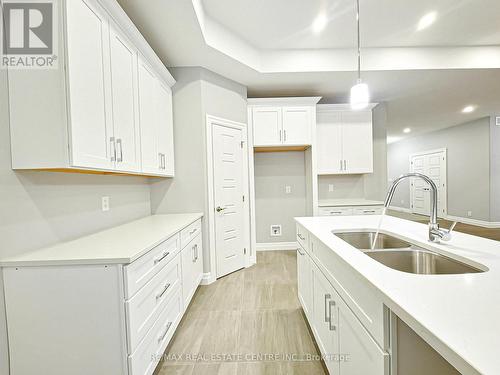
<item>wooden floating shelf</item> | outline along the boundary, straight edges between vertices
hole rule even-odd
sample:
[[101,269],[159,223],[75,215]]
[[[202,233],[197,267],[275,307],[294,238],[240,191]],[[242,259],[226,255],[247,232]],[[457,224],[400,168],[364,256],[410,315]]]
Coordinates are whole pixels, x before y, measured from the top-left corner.
[[279,146],[259,147],[254,147],[254,152],[256,153],[277,152],[300,151],[304,151],[310,147],[309,145],[304,145],[302,146]]

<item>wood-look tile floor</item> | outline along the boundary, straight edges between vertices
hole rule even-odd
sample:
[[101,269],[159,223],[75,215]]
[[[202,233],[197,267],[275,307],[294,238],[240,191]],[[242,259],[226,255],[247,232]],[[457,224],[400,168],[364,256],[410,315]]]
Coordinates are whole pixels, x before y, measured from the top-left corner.
[[220,279],[211,285],[199,287],[156,371],[156,375],[180,374],[227,375],[225,374],[252,375],[325,374],[321,362],[314,358],[318,353],[313,339],[310,333],[297,297],[296,251],[269,251],[257,253],[257,264],[247,269],[241,270]]

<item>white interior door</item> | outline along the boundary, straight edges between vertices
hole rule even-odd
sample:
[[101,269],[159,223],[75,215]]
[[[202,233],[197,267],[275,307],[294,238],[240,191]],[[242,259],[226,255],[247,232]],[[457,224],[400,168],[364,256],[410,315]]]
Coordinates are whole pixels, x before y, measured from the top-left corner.
[[110,110],[109,55],[109,35],[108,22],[105,11],[95,2],[86,0],[76,0],[67,2],[67,35],[68,73],[71,125],[71,143],[72,165],[79,167],[110,169],[114,167],[113,149],[112,115]]
[[312,108],[310,107],[285,107],[282,109],[283,121],[283,144],[290,145],[311,145],[311,138]]
[[242,140],[242,130],[213,123],[212,134],[212,144],[214,199],[215,214],[214,218],[215,230],[215,243],[217,266],[217,278],[244,267],[245,263],[244,218],[244,206],[243,197],[244,193],[243,176],[244,170]]
[[[446,150],[441,151],[417,154],[412,156],[410,162],[411,171],[423,174],[431,178],[438,188],[438,215],[443,218],[447,213],[447,195]],[[430,189],[427,183],[420,179],[412,179],[410,186],[411,192],[411,199],[412,211],[417,214],[428,215],[430,211]]]
[[317,143],[317,152],[318,174],[334,174],[341,173],[342,169],[341,160],[342,162],[342,125],[340,112],[319,112],[317,116],[317,126],[316,133]]
[[282,111],[281,107],[258,107],[253,109],[253,128],[254,146],[265,146],[278,145],[282,143]]
[[117,151],[116,164],[116,169],[122,171],[138,172],[140,169],[140,147],[139,142],[140,136],[139,132],[137,82],[137,55],[136,51],[130,43],[115,30],[115,26],[110,28],[110,41],[111,63],[113,124],[114,128],[114,133]]

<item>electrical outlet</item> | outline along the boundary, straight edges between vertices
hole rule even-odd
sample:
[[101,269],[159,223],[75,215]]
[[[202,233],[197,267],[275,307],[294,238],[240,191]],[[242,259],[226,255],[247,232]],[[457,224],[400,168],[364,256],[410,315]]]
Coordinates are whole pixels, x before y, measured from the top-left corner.
[[282,229],[281,225],[271,225],[270,228],[270,235],[274,237],[275,236],[281,236],[282,234]]
[[101,205],[103,213],[104,212],[109,211],[110,207],[110,198],[108,196],[104,196],[103,195]]
[[292,192],[291,186],[287,185],[285,187],[285,193],[287,194],[291,194],[291,190]]
[[467,214],[468,217],[472,217],[472,211],[468,211]]
[[328,186],[328,190],[329,192],[333,192],[334,190],[334,185],[333,184],[329,184]]

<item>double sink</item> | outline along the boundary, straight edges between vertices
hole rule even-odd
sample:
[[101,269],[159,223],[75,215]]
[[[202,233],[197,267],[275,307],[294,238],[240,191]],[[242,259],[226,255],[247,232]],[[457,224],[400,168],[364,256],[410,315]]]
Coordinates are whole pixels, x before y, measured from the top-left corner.
[[[332,233],[343,240],[378,262],[386,266],[399,271],[416,274],[429,275],[479,273],[484,271],[480,269],[408,242],[384,233],[379,233],[377,237],[376,231],[345,232],[337,232],[333,231]],[[375,243],[372,247],[372,245],[375,239]]]

